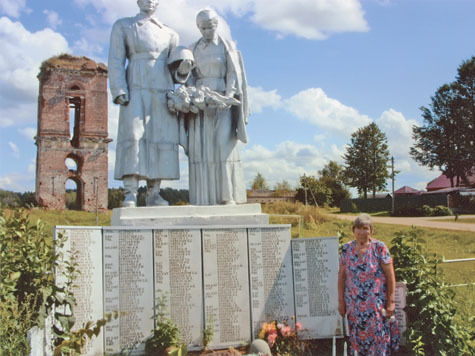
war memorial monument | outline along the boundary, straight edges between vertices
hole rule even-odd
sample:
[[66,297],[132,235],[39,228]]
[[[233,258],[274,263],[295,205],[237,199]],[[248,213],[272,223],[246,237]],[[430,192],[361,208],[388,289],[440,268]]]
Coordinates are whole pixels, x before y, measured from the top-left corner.
[[[123,182],[125,197],[122,208],[114,210],[110,227],[86,227],[56,226],[55,233],[68,237],[64,252],[75,262],[80,273],[74,293],[78,304],[73,309],[78,327],[86,322],[100,319],[107,313],[119,312],[119,316],[106,324],[99,336],[87,344],[86,355],[115,355],[128,348],[138,355],[143,354],[144,344],[154,328],[154,304],[159,297],[165,296],[170,317],[177,325],[189,350],[201,350],[203,331],[211,327],[214,335],[209,347],[216,349],[242,345],[255,339],[263,322],[274,320],[300,322],[305,330],[303,338],[329,338],[343,335],[343,326],[337,308],[338,239],[334,237],[322,238],[291,239],[290,225],[270,225],[268,215],[262,213],[260,204],[246,204],[246,193],[237,142],[247,142],[246,124],[249,116],[246,78],[243,59],[235,44],[217,34],[218,16],[211,8],[200,11],[195,22],[203,36],[188,47],[180,47],[177,33],[157,20],[154,15],[158,0],[138,0],[139,14],[118,20],[112,28],[108,70],[113,101],[120,106],[115,177]],[[189,161],[190,206],[171,206],[159,195],[162,180],[179,179],[178,147],[183,146]],[[142,179],[147,183],[147,207],[137,207],[137,188]]]

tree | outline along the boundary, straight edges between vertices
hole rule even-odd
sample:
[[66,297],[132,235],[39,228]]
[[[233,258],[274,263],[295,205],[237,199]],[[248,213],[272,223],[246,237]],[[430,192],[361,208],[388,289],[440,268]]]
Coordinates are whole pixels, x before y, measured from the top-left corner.
[[331,193],[331,206],[340,206],[341,201],[350,197],[350,194],[344,183],[344,167],[340,165],[334,161],[328,161],[330,162],[321,169],[318,173],[320,178],[319,177],[319,181],[324,185],[330,189]]
[[307,204],[319,206],[328,205],[332,204],[331,197],[331,190],[320,181],[317,177],[313,176],[308,176],[304,174],[299,180],[299,186],[297,189],[296,199]]
[[344,156],[345,163],[344,174],[346,183],[350,186],[357,188],[359,194],[362,194],[366,200],[368,191],[372,191],[374,199],[376,192],[386,189],[386,179],[391,176],[388,170],[389,153],[386,136],[378,127],[374,122],[352,133],[351,142],[347,147]]
[[253,181],[251,188],[253,190],[268,190],[269,188],[267,183],[263,176],[262,176],[260,172],[259,171]]
[[277,195],[279,195],[287,193],[292,191],[292,188],[288,182],[289,181],[284,180],[281,182],[277,182],[274,187],[274,193]]
[[452,186],[458,186],[463,181],[467,182],[467,176],[473,171],[475,158],[475,56],[466,61],[459,67],[456,81],[449,84],[445,84],[439,88],[431,99],[429,108],[423,106],[420,108],[424,122],[423,126],[413,126],[413,138],[415,142],[410,151],[411,156],[419,163],[430,168],[438,167],[450,180]]

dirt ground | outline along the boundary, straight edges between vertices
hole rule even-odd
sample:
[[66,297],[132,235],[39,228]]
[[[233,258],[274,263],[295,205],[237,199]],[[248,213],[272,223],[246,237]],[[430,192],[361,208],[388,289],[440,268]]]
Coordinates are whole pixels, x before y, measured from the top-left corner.
[[[462,215],[456,223],[455,220],[455,216],[439,217],[372,217],[373,222],[378,223],[401,225],[425,227],[450,230],[469,231],[475,232],[475,223],[465,223],[461,222],[465,218],[475,218],[475,215]],[[340,219],[353,221],[356,217],[356,215],[351,215],[335,214],[334,216]],[[437,221],[442,219],[446,220],[448,221]]]

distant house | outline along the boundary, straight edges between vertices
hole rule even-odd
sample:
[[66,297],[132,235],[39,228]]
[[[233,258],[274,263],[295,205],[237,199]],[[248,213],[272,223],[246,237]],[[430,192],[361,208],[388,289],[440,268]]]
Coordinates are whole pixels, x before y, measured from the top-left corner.
[[[445,189],[450,188],[452,188],[450,179],[444,174],[441,175],[427,184],[426,189],[429,192]],[[469,185],[468,186],[464,184],[460,178],[460,183],[459,187],[464,187],[466,188],[475,187],[475,170],[472,174],[467,177]],[[453,179],[456,180],[456,178]]]
[[296,191],[291,191],[279,192],[272,190],[247,190],[247,203],[260,203],[262,204],[275,202],[279,201],[296,202]]
[[424,192],[420,190],[418,190],[408,186],[403,186],[394,192],[394,195],[397,196],[417,195],[423,194]]

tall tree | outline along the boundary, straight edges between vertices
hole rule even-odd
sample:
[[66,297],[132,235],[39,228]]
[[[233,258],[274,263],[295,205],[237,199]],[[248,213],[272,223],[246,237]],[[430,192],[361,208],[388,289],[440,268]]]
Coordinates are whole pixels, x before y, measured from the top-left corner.
[[386,180],[390,175],[388,169],[389,153],[386,136],[374,122],[352,133],[351,142],[347,147],[344,156],[345,163],[344,174],[346,182],[349,186],[354,187],[358,190],[359,194],[363,194],[364,198],[367,198],[367,192],[372,191],[374,199],[376,192],[386,189]]
[[344,167],[340,165],[334,161],[328,161],[330,162],[326,165],[318,172],[319,176],[319,181],[324,185],[330,189],[331,193],[331,206],[339,206],[341,201],[350,197],[350,194],[348,190],[345,185],[344,172]]
[[411,156],[422,165],[431,168],[438,167],[450,180],[452,186],[458,186],[463,181],[467,182],[467,176],[473,171],[475,159],[475,56],[464,62],[459,66],[456,81],[441,86],[431,98],[431,104],[427,107],[421,107],[423,122],[423,126],[413,126],[413,138],[415,142],[410,151]]
[[288,181],[284,180],[281,182],[277,182],[274,187],[274,189],[275,193],[279,194],[286,193],[292,191],[292,187],[290,185]]
[[297,189],[296,199],[307,204],[321,206],[328,204],[329,206],[331,203],[331,190],[320,181],[317,177],[313,176],[308,176],[304,174],[299,180],[299,186]]
[[260,172],[258,172],[252,183],[251,188],[253,190],[268,190],[269,188],[267,183],[263,176],[262,176]]

